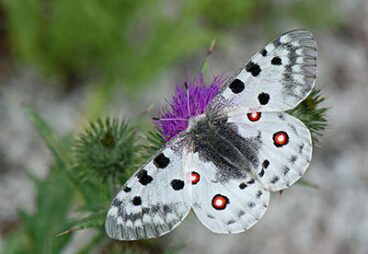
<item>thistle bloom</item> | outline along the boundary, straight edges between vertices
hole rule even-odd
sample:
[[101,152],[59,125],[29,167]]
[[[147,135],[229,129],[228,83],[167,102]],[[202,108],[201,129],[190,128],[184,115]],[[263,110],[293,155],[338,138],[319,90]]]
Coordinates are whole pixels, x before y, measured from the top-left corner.
[[[162,138],[166,141],[170,140],[174,136],[181,131],[186,129],[188,127],[188,123],[187,119],[194,117],[194,116],[202,114],[210,100],[216,95],[219,89],[226,80],[222,75],[215,76],[212,82],[209,86],[206,86],[203,75],[203,73],[200,73],[192,79],[189,77],[181,82],[176,81],[176,87],[175,92],[172,96],[171,100],[165,100],[167,105],[160,110],[158,114],[160,118],[154,119],[154,123],[159,131],[161,132]],[[170,119],[182,119],[180,120],[168,120]]]

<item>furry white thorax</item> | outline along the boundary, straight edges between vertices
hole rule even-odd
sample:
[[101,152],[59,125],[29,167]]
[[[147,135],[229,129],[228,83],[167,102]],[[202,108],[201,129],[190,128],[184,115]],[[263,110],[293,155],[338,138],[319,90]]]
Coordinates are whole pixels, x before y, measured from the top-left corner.
[[198,123],[199,122],[206,118],[206,114],[205,113],[189,118],[188,121],[188,126],[186,130],[187,133],[191,132],[195,127]]

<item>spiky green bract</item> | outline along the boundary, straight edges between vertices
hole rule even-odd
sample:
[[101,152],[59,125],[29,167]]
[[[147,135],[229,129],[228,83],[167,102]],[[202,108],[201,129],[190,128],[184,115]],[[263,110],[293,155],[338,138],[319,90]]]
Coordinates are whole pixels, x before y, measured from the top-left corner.
[[295,108],[286,112],[294,116],[303,122],[307,126],[311,133],[314,142],[318,143],[323,135],[322,133],[326,128],[328,126],[326,116],[327,108],[320,105],[325,99],[321,94],[321,89],[313,89],[309,96]]
[[74,144],[74,156],[76,167],[84,180],[99,178],[104,184],[110,178],[123,182],[137,166],[137,158],[136,154],[139,148],[136,141],[134,130],[124,121],[120,122],[116,119],[107,118],[103,120],[99,118],[96,122],[91,122],[88,128],[78,136]]
[[154,153],[158,151],[165,142],[165,141],[162,137],[162,135],[160,131],[156,129],[155,130],[149,131],[146,137],[147,142],[146,143],[143,147],[146,153],[145,152],[145,156],[147,156],[147,158]]

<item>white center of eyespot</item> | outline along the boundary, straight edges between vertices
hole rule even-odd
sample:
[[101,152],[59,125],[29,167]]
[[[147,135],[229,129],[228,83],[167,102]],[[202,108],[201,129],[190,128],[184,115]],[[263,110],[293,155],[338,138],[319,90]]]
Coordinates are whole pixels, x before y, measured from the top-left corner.
[[191,176],[191,180],[194,181],[198,178],[193,174]]
[[251,114],[252,118],[256,118],[257,117],[257,113],[253,113]]
[[217,206],[222,206],[223,204],[223,200],[219,199],[218,198],[215,202]]
[[283,142],[285,138],[284,135],[279,135],[278,140],[279,142]]

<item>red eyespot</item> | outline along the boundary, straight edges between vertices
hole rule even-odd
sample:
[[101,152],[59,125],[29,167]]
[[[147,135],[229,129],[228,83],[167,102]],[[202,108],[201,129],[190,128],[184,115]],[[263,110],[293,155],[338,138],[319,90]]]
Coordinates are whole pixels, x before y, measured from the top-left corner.
[[251,113],[248,113],[247,115],[249,120],[252,121],[256,121],[260,119],[261,115],[261,113],[259,112],[255,112]]
[[193,185],[198,183],[200,179],[200,175],[196,172],[194,170],[191,174],[191,181]]
[[220,210],[226,209],[225,208],[228,203],[229,203],[229,199],[225,196],[218,194],[214,196],[212,200],[212,205],[215,209]]
[[276,147],[280,147],[287,144],[289,139],[288,135],[287,133],[283,131],[278,131],[280,132],[276,132],[273,136],[274,144]]

